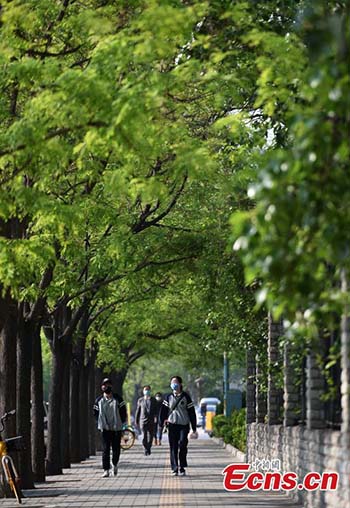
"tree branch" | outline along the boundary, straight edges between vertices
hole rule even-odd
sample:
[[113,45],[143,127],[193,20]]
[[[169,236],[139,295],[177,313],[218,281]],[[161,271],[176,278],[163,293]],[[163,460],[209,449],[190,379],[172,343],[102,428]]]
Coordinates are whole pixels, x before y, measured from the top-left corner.
[[171,330],[171,331],[163,335],[161,335],[153,333],[146,333],[144,334],[146,337],[158,340],[163,340],[167,339],[173,335],[176,335],[180,333],[187,332],[188,332],[188,329],[186,328],[179,328],[177,329]]
[[[108,127],[108,124],[100,121],[93,121],[83,125],[78,125],[73,128],[65,127],[49,130],[49,132],[43,137],[42,141],[47,141],[57,136],[64,135],[69,133],[73,130],[80,130],[91,127],[96,127],[100,128],[104,127]],[[0,157],[12,154],[18,151],[24,150],[28,147],[26,143],[22,143],[17,146],[1,150],[0,151]]]
[[144,261],[140,263],[137,267],[132,270],[114,276],[109,278],[104,277],[96,281],[89,286],[78,291],[73,295],[62,298],[58,305],[55,308],[55,310],[64,303],[65,304],[82,295],[92,291],[97,292],[100,288],[105,286],[113,282],[115,282],[135,273],[139,272],[145,268],[152,266],[164,266],[175,263],[192,259],[195,259],[195,256],[183,256],[183,257],[171,259],[164,261]]
[[192,229],[170,225],[162,224],[160,224],[158,223],[153,225],[156,227],[164,228],[176,231],[179,231],[191,233],[200,233],[200,231],[197,231]]
[[50,262],[43,274],[38,287],[39,289],[39,295],[35,302],[31,307],[29,313],[24,318],[30,321],[42,316],[44,310],[46,302],[46,297],[45,293],[47,289],[50,285],[53,279],[54,270],[56,265],[56,260],[60,259],[60,249],[58,244],[55,240],[54,244],[56,259]]
[[[103,313],[107,310],[114,308],[118,305],[124,303],[130,302],[131,301],[135,303],[137,302],[146,301],[150,299],[151,298],[138,298],[140,299],[135,298],[135,295],[133,295],[128,297],[119,299],[114,301],[109,304],[102,307],[97,311],[95,315],[91,317],[89,321],[89,325],[90,325]],[[146,293],[152,290],[150,289],[152,288],[146,288],[148,289],[144,291]]]
[[73,333],[77,326],[79,321],[86,309],[86,307],[88,303],[88,301],[84,301],[84,303],[74,311],[73,315],[68,324],[65,328],[63,332],[59,337],[60,340],[69,337]]
[[186,184],[188,177],[189,176],[185,175],[182,183],[175,195],[166,209],[151,221],[147,221],[142,215],[138,223],[134,224],[132,227],[132,232],[136,234],[150,227],[155,225],[161,221],[165,216],[167,216],[172,209],[176,204],[182,193]]
[[96,326],[95,328],[97,332],[100,332],[103,328],[114,312],[114,310],[113,308],[110,312],[104,319],[99,326]]
[[33,49],[28,49],[26,52],[27,55],[32,56],[38,56],[42,58],[47,57],[57,57],[64,56],[75,53],[81,49],[82,45],[76,46],[78,47],[63,50],[59,52],[54,53],[47,50],[42,51]]
[[145,352],[143,351],[137,351],[139,352],[135,352],[128,356],[127,361],[128,366],[129,366],[133,363],[138,359],[143,356],[144,356]]

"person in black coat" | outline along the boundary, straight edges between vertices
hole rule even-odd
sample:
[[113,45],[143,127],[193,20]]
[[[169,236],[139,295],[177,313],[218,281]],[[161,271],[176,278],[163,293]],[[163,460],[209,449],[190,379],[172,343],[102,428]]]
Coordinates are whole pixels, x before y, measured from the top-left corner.
[[122,397],[117,394],[113,394],[112,387],[112,383],[109,378],[105,378],[101,383],[102,394],[96,398],[94,406],[94,412],[98,429],[101,433],[102,437],[103,450],[102,459],[102,464],[104,471],[102,477],[109,477],[111,465],[110,462],[110,449],[112,448],[113,475],[116,476],[118,471],[118,465],[120,454],[120,448],[122,429],[127,420],[127,416],[126,405]]
[[155,395],[155,398],[157,402],[157,411],[155,427],[155,435],[154,444],[157,445],[161,445],[162,440],[163,428],[160,424],[160,422],[159,417],[161,408],[163,401],[163,396],[161,392],[157,392]]

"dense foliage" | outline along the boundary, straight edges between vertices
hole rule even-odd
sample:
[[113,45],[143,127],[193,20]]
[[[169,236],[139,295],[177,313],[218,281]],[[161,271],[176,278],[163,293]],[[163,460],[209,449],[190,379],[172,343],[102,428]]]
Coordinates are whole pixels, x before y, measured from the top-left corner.
[[246,409],[242,409],[240,410],[234,410],[229,417],[222,415],[216,415],[213,420],[213,436],[222,438],[226,444],[230,444],[242,452],[246,452]]
[[260,157],[258,180],[248,187],[248,195],[257,203],[252,211],[232,219],[236,234],[240,235],[234,249],[242,251],[247,270],[248,282],[258,277],[263,282],[258,301],[268,303],[277,316],[283,313],[296,326],[306,324],[312,335],[317,331],[312,325],[319,325],[322,316],[330,321],[334,312],[339,313],[345,297],[339,290],[341,269],[349,270],[348,205],[350,187],[348,167],[349,155],[349,85],[348,62],[349,24],[347,20],[346,2],[304,2],[294,24],[293,32],[281,35],[251,32],[248,42],[258,50],[257,62],[261,72],[258,82],[256,105],[268,116],[280,123],[285,133],[282,144],[276,138]]

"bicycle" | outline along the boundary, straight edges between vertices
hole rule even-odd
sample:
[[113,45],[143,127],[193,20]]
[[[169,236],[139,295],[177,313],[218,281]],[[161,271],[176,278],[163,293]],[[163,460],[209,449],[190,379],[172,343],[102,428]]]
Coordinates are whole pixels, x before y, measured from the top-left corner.
[[135,443],[136,435],[134,428],[130,425],[126,425],[122,427],[121,443],[121,447],[123,450],[127,450],[131,448],[134,444]]
[[4,439],[1,438],[1,434],[4,430],[4,423],[10,416],[14,416],[16,412],[15,409],[4,414],[0,419],[1,424],[0,431],[0,457],[2,466],[5,476],[6,480],[10,487],[16,498],[18,503],[21,504],[23,496],[20,487],[20,480],[12,458],[8,454],[8,452],[13,451],[18,451],[23,449],[23,436],[17,436],[12,438]]

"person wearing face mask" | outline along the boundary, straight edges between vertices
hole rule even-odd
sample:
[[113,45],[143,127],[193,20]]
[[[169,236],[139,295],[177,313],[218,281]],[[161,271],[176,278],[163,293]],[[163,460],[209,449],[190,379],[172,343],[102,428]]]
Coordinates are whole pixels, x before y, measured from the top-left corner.
[[140,429],[143,433],[143,442],[144,452],[146,456],[151,454],[151,450],[155,428],[157,413],[157,402],[154,397],[151,396],[151,388],[148,384],[143,387],[143,396],[138,400],[136,413],[135,418],[136,424]]
[[160,413],[160,425],[167,424],[168,430],[168,435],[170,450],[170,456],[172,475],[177,476],[179,473],[181,477],[186,474],[187,460],[188,435],[191,424],[192,431],[192,437],[198,437],[197,430],[197,425],[196,414],[193,403],[189,394],[183,391],[181,376],[173,376],[170,381],[170,385],[172,392],[164,398]]
[[102,476],[104,478],[109,477],[111,465],[110,462],[110,449],[112,448],[113,475],[116,476],[118,472],[118,465],[120,454],[120,449],[122,426],[127,422],[127,416],[126,405],[122,397],[117,394],[113,394],[112,387],[112,383],[109,378],[105,378],[101,383],[101,388],[102,394],[96,398],[94,406],[94,412],[98,429],[101,433],[102,437],[103,450],[102,459],[102,464],[104,472]]
[[154,444],[157,445],[161,445],[162,438],[163,428],[159,423],[159,415],[163,400],[163,398],[162,393],[158,392],[155,395],[155,397],[157,404],[156,422],[155,427],[155,437]]

